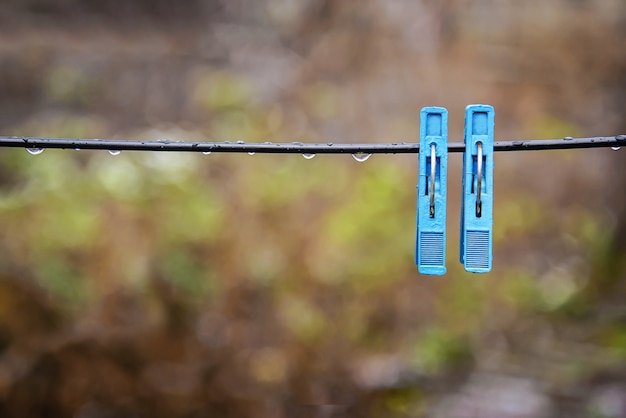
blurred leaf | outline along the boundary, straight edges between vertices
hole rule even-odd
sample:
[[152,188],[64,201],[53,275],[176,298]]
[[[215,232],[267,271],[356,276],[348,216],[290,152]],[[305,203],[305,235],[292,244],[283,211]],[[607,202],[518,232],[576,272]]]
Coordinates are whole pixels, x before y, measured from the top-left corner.
[[307,301],[306,299],[294,296],[285,296],[279,306],[279,313],[282,321],[291,332],[300,340],[308,344],[313,344],[321,338],[324,333],[328,331],[328,325],[327,320],[324,314],[312,304]]
[[216,111],[239,108],[245,105],[249,102],[252,95],[252,86],[246,78],[230,73],[206,71],[198,74],[194,78],[191,86],[192,94],[192,100],[208,111]]
[[50,294],[55,299],[59,301],[64,310],[68,311],[83,306],[88,303],[93,295],[91,286],[81,274],[74,269],[73,265],[59,257],[51,257],[36,260],[36,272],[38,284]]
[[545,115],[540,116],[530,121],[527,130],[528,136],[531,138],[553,138],[555,139],[567,137],[577,137],[581,135],[581,131],[578,126],[568,121]]
[[421,334],[415,342],[412,359],[414,364],[421,370],[430,374],[437,374],[442,372],[447,369],[456,367],[467,362],[471,357],[471,351],[469,346],[463,338],[452,334],[445,329],[433,327]]
[[177,290],[182,292],[189,301],[197,304],[206,303],[207,298],[212,297],[219,288],[219,285],[210,268],[201,263],[181,248],[171,252],[162,257],[162,264],[164,275],[164,279],[173,285]]
[[541,203],[532,197],[518,193],[514,196],[510,196],[505,200],[499,201],[497,209],[494,213],[494,223],[497,227],[493,231],[493,237],[494,245],[504,242],[518,236],[535,232],[539,232],[543,229],[546,215]]
[[79,138],[93,138],[106,137],[108,125],[105,120],[97,116],[85,115],[77,115],[58,112],[50,112],[43,114],[37,114],[11,129],[10,134],[21,136],[42,137]]
[[340,106],[339,99],[337,92],[337,87],[324,83],[318,83],[308,87],[303,93],[305,102],[311,114],[322,120],[328,119],[336,115]]
[[622,324],[616,324],[606,328],[600,332],[599,341],[611,354],[616,356],[621,359],[626,359],[626,325]]

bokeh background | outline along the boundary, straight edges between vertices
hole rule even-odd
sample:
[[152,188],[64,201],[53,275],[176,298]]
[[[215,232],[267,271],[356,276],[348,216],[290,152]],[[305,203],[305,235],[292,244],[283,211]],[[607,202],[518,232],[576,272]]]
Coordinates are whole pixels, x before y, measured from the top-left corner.
[[[496,155],[494,269],[489,275],[470,275],[457,263],[461,157],[450,155],[448,273],[445,277],[420,276],[413,264],[417,155],[376,155],[361,164],[346,155],[322,156],[168,153],[49,150],[35,156],[22,149],[0,149],[0,417],[440,417],[453,418],[626,417],[626,151],[588,150],[500,153]],[[472,102],[495,105],[497,140],[560,138],[566,136],[607,136],[626,133],[626,3],[621,0],[530,0],[514,2],[487,0],[259,0],[4,0],[0,12],[0,133],[6,135],[61,137],[301,142],[418,142],[420,107],[436,105],[450,109],[450,141],[462,141],[464,107]]]

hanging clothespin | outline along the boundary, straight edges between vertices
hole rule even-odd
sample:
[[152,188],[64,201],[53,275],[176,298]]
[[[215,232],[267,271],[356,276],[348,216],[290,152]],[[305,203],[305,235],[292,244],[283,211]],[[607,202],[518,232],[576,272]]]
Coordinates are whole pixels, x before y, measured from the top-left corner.
[[494,120],[495,113],[493,107],[488,105],[470,105],[466,107],[465,124],[465,149],[463,163],[463,191],[461,213],[460,261],[468,272],[481,273],[489,272],[492,267],[493,190]]
[[448,139],[448,110],[441,107],[426,107],[421,110],[420,119],[420,133],[419,174],[417,190],[417,229],[415,261],[418,266],[418,271],[423,274],[442,275],[446,273],[446,214]]

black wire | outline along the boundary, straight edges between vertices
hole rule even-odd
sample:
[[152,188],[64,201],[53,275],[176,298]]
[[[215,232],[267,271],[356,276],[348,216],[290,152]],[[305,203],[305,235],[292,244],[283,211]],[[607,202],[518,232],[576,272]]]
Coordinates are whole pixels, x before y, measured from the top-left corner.
[[[105,150],[160,151],[215,152],[281,153],[300,154],[382,154],[419,153],[419,143],[364,143],[360,144],[332,143],[274,143],[266,142],[262,143],[228,142],[192,142],[160,140],[156,141],[128,140],[52,138],[11,136],[0,136],[0,147],[75,149]],[[626,134],[608,137],[578,138],[569,137],[561,139],[539,140],[499,141],[494,144],[495,151],[523,151],[615,147],[626,146]],[[448,143],[448,151],[453,153],[458,152],[464,152],[466,146],[461,142]]]

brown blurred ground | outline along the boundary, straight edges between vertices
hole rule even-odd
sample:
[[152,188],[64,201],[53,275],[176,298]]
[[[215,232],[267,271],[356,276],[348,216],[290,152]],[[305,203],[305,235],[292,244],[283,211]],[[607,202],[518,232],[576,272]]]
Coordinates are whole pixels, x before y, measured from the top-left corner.
[[[626,153],[606,150],[498,154],[496,164],[494,272],[483,276],[466,275],[457,262],[460,159],[450,159],[448,272],[444,278],[419,277],[413,264],[415,156],[375,156],[362,165],[344,156],[319,156],[309,162],[293,156],[109,154],[50,150],[37,157],[6,148],[0,158],[0,416],[15,417],[528,417],[626,417],[626,195]],[[449,108],[451,141],[461,138],[464,107],[472,102],[495,105],[497,139],[532,139],[626,133],[626,6],[621,0],[535,1],[293,1],[129,1],[11,0],[0,9],[0,125],[2,134],[121,138],[365,142],[418,141],[418,109],[436,104]]]

